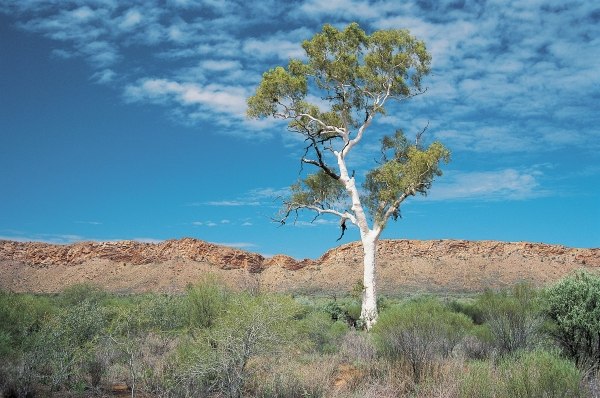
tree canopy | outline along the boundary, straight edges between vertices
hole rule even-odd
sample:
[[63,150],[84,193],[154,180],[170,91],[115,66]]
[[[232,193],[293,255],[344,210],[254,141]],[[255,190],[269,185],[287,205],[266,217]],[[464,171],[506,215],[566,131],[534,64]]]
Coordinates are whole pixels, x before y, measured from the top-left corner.
[[[345,203],[348,179],[355,177],[349,174],[345,164],[346,155],[362,140],[365,131],[376,115],[386,113],[386,104],[392,100],[401,101],[425,92],[420,80],[429,73],[431,58],[424,43],[411,36],[407,30],[381,30],[368,35],[355,22],[341,30],[327,24],[311,39],[302,44],[306,54],[306,60],[291,59],[286,67],[279,66],[265,72],[255,94],[248,99],[248,115],[253,118],[270,117],[288,120],[288,130],[302,134],[307,144],[302,163],[316,165],[320,170],[292,186],[291,195],[286,202],[286,215],[295,210],[303,208],[312,209],[320,214],[330,213],[359,224],[352,203]],[[376,167],[366,173],[358,199],[363,204],[371,219],[382,228],[390,217],[397,218],[399,205],[406,197],[427,192],[434,177],[441,175],[440,161],[449,161],[449,151],[437,141],[424,149],[419,141],[409,142],[400,129],[393,134],[385,136],[381,143],[381,158]],[[329,109],[321,109],[324,103]]]

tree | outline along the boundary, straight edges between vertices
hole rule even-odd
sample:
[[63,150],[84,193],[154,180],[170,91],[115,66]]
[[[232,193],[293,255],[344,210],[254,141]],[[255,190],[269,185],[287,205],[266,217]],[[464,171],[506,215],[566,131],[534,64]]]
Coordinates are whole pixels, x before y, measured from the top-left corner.
[[[406,100],[425,91],[421,85],[421,78],[428,74],[431,58],[423,42],[416,39],[406,30],[382,30],[368,35],[354,22],[341,31],[330,25],[325,25],[321,32],[302,44],[307,56],[306,61],[292,59],[286,67],[278,66],[264,73],[254,95],[248,99],[248,116],[252,118],[272,117],[287,120],[289,129],[304,136],[306,145],[301,163],[317,167],[317,171],[291,187],[291,196],[284,201],[282,223],[302,209],[314,211],[317,216],[329,214],[339,218],[343,236],[348,221],[358,227],[364,252],[364,283],[361,317],[366,328],[370,329],[377,319],[376,294],[376,246],[381,233],[390,217],[395,220],[399,217],[400,205],[407,197],[427,193],[435,176],[441,175],[440,161],[449,161],[449,151],[437,141],[426,148],[420,142],[422,130],[413,144],[400,131],[384,137],[381,142],[381,160],[365,174],[356,174],[347,167],[349,156],[359,145],[375,118],[384,115],[389,102]],[[324,101],[330,106],[323,111],[319,106]],[[362,190],[356,179],[362,178]]]

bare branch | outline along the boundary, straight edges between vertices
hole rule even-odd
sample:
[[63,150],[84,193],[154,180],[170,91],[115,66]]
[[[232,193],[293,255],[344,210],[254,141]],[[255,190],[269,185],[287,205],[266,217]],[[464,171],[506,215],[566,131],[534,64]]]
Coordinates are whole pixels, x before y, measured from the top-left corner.
[[415,141],[415,146],[418,147],[419,147],[420,143],[420,140],[423,134],[425,133],[429,126],[429,121],[427,121],[427,125],[425,126],[421,132],[417,133]]

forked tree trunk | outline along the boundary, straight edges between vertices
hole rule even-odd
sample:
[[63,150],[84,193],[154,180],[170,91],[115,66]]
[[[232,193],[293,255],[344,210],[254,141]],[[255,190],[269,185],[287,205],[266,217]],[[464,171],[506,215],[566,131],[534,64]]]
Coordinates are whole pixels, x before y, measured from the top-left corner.
[[376,289],[376,251],[378,238],[369,234],[362,237],[362,242],[364,254],[364,269],[363,284],[364,288],[362,298],[361,319],[363,322],[366,329],[370,330],[377,320],[378,314],[377,310]]

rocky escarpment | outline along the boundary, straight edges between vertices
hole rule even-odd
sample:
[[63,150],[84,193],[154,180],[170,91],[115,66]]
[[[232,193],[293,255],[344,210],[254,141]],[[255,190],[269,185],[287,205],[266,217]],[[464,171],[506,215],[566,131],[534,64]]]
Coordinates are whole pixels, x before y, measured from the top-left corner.
[[[73,283],[92,282],[112,291],[178,291],[208,273],[216,274],[230,285],[243,288],[253,286],[276,291],[316,291],[327,292],[348,291],[362,276],[362,247],[358,241],[332,249],[316,260],[298,260],[282,254],[267,258],[259,254],[217,245],[194,239],[187,238],[156,243],[144,243],[132,241],[112,242],[84,242],[67,245],[54,245],[45,243],[0,241],[0,288],[21,291],[53,292]],[[450,240],[415,241],[411,240],[382,240],[377,248],[379,289],[387,292],[410,291],[471,291],[508,286],[518,281],[526,280],[539,285],[550,283],[577,269],[583,268],[595,272],[600,272],[600,249],[581,249],[540,243]]]
[[209,263],[225,269],[233,269],[242,268],[254,272],[260,271],[265,259],[259,254],[214,244],[191,238],[185,238],[180,240],[169,240],[159,243],[148,243],[133,241],[101,242],[81,242],[68,245],[59,245],[35,242],[24,242],[0,241],[0,260],[11,260],[24,263],[32,266],[45,267],[53,265],[78,265],[94,259],[137,265],[156,263],[160,263],[171,260],[186,260]]

